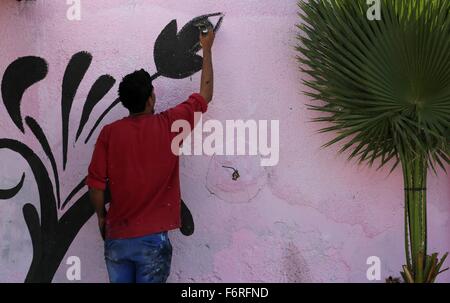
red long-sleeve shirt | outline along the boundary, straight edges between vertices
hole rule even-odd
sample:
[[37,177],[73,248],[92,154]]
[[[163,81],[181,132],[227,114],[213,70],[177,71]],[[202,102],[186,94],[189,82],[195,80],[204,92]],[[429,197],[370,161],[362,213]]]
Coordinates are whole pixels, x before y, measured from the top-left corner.
[[188,100],[171,109],[156,115],[149,114],[126,117],[103,127],[97,140],[89,168],[86,183],[90,188],[105,190],[108,181],[111,192],[111,200],[106,219],[106,237],[110,239],[132,238],[179,228],[181,224],[180,209],[179,157],[173,154],[171,148],[172,139],[178,134],[171,132],[172,123],[178,120],[187,120],[192,127],[194,123],[194,112],[200,112],[204,113],[207,109],[207,103],[201,95],[193,93]]

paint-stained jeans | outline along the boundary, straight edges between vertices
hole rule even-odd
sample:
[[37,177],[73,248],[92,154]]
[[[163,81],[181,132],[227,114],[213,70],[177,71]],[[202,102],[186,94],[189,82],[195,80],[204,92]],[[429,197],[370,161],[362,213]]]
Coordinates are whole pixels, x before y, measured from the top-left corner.
[[164,232],[137,238],[115,240],[111,239],[105,240],[105,257],[109,278],[111,283],[165,283],[170,273],[172,254],[172,247],[167,232]]

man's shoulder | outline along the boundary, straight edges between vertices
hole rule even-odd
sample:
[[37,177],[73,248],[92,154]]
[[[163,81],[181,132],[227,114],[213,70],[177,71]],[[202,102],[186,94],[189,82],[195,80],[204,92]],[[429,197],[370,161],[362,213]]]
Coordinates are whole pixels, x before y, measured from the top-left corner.
[[104,125],[103,128],[103,129],[108,130],[118,127],[125,124],[126,122],[126,118],[122,118],[120,119],[119,119],[110,123]]
[[122,126],[124,122],[122,121],[125,119],[120,119],[113,122],[103,125],[100,132],[100,136],[104,135],[108,136],[112,129],[116,129],[121,127],[121,124]]

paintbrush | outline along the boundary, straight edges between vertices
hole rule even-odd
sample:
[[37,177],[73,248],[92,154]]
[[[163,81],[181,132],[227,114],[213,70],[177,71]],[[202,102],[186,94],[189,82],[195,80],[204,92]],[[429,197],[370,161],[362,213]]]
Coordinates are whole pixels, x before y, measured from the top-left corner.
[[[216,13],[212,14],[206,15],[203,18],[193,25],[197,27],[202,35],[207,35],[212,28],[214,33],[216,33],[220,28],[222,24],[223,20],[225,16],[223,13]],[[220,17],[216,25],[213,27],[211,22],[210,22],[208,18],[210,17],[214,17],[216,16],[220,16]],[[197,42],[190,51],[194,52],[198,52],[201,48],[200,42]]]

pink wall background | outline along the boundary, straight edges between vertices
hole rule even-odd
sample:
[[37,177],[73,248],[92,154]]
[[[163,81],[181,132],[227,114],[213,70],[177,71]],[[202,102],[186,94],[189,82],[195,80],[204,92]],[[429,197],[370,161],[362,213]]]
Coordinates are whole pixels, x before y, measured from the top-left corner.
[[[176,231],[170,233],[174,249],[171,282],[366,282],[366,258],[377,255],[382,260],[382,277],[397,276],[404,261],[403,226],[403,190],[401,173],[397,170],[388,177],[388,169],[377,171],[346,162],[346,156],[336,156],[339,145],[325,150],[319,147],[333,135],[316,134],[321,125],[308,123],[315,114],[306,110],[307,98],[302,94],[301,77],[295,57],[297,11],[296,0],[177,0],[82,0],[82,21],[69,21],[66,17],[67,1],[41,0],[26,4],[3,0],[0,4],[0,76],[17,57],[32,55],[45,58],[49,64],[48,76],[26,92],[22,104],[23,115],[29,115],[38,120],[47,134],[58,164],[62,163],[60,96],[64,70],[71,56],[84,49],[93,55],[92,64],[78,91],[72,110],[70,129],[68,163],[66,171],[59,166],[62,197],[66,196],[85,174],[94,143],[85,146],[82,141],[73,143],[83,103],[92,84],[102,74],[110,74],[119,81],[126,74],[143,67],[154,73],[153,44],[161,30],[174,18],[180,27],[197,15],[221,11],[226,12],[226,17],[214,47],[216,82],[215,98],[205,119],[280,119],[280,161],[278,166],[261,168],[257,157],[183,157],[181,162],[183,198],[193,214],[196,225],[195,235],[186,238]],[[0,150],[0,188],[8,188],[17,184],[24,171],[28,176],[21,192],[11,200],[0,202],[0,282],[23,282],[32,258],[32,246],[22,213],[23,203],[36,203],[37,189],[26,162],[14,153]],[[70,256],[79,256],[82,263],[82,282],[107,282],[102,242],[97,231],[96,219],[92,218],[82,229],[69,249],[54,278],[54,282],[67,282],[65,260]],[[429,174],[429,251],[443,252],[450,250],[450,196],[449,177],[440,171],[438,177]],[[198,89],[200,79],[198,74],[189,79],[173,80],[161,78],[155,82],[159,111],[176,104]],[[29,130],[23,135],[14,127],[2,102],[0,108],[0,138],[15,138],[29,145],[45,160],[45,155]],[[118,81],[115,86],[94,110],[92,116],[97,118],[116,97]],[[220,168],[223,162],[240,169],[241,177],[237,182],[232,181],[230,171]],[[107,116],[102,125],[127,115],[123,109],[117,108]],[[450,282],[450,272],[440,276],[440,282]],[[91,119],[86,129],[90,129],[96,119]]]

